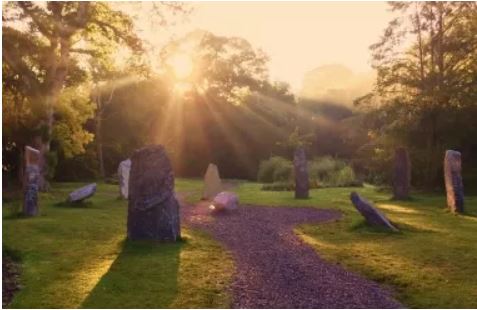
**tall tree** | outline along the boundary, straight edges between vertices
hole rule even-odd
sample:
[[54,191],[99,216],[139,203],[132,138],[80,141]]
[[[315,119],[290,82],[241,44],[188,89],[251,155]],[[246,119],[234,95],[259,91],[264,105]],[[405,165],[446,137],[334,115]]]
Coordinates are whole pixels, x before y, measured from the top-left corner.
[[4,89],[15,95],[17,100],[21,97],[37,105],[41,113],[35,124],[36,136],[27,143],[32,143],[39,148],[43,156],[41,161],[42,171],[41,187],[46,190],[47,184],[46,177],[48,173],[48,158],[54,131],[54,126],[57,121],[55,115],[60,96],[65,87],[77,85],[83,81],[86,75],[81,60],[88,56],[99,57],[107,51],[110,43],[120,42],[136,51],[141,49],[140,41],[134,33],[132,20],[123,12],[112,9],[108,3],[100,2],[50,2],[44,3],[22,2],[10,2],[4,7],[3,28],[3,73],[10,78],[3,85]]
[[[477,38],[476,34],[477,4],[473,2],[391,2],[390,6],[399,16],[390,22],[379,42],[371,46],[373,62],[378,74],[377,78],[376,89],[372,96],[365,96],[359,102],[367,102],[367,107],[373,111],[367,115],[375,121],[368,121],[376,125],[373,129],[382,133],[376,135],[380,140],[392,138],[394,144],[404,144],[410,147],[423,172],[420,178],[423,184],[431,186],[437,182],[443,150],[450,147],[462,148],[466,143],[469,132],[464,130],[454,130],[465,124],[466,119],[461,116],[466,113],[475,113],[476,106],[477,72]],[[468,129],[475,128],[469,125]]]

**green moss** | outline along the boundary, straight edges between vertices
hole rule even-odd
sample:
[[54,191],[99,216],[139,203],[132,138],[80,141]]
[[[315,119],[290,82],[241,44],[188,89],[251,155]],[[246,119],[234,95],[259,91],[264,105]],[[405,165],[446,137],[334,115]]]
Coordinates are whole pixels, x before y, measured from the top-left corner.
[[[99,184],[96,195],[86,204],[77,207],[60,204],[71,190],[82,185],[77,183],[53,184],[54,191],[41,195],[41,216],[36,218],[13,217],[4,212],[3,227],[3,245],[21,257],[22,265],[21,283],[23,288],[15,297],[10,307],[19,308],[166,308],[227,308],[230,303],[226,288],[233,271],[232,260],[228,253],[207,235],[198,231],[186,229],[183,233],[184,241],[173,244],[125,242],[127,202],[118,198],[118,186]],[[177,180],[177,190],[199,190],[199,182]],[[13,202],[4,203],[4,211],[8,210],[8,204]]]
[[[321,256],[328,260],[342,265],[346,268],[362,274],[376,281],[394,288],[397,294],[397,298],[410,308],[477,308],[477,283],[475,275],[477,274],[477,197],[466,196],[466,215],[453,215],[446,210],[445,196],[416,193],[409,202],[392,201],[388,192],[379,192],[374,187],[352,188],[327,188],[311,190],[309,200],[295,200],[291,192],[266,192],[260,190],[261,184],[249,183],[241,186],[238,191],[242,203],[282,206],[307,206],[339,209],[343,214],[343,218],[339,221],[316,225],[304,225],[296,229],[296,233],[316,249]],[[376,204],[400,229],[401,233],[390,233],[368,227],[360,215],[355,211],[348,198],[351,191],[356,191]]]

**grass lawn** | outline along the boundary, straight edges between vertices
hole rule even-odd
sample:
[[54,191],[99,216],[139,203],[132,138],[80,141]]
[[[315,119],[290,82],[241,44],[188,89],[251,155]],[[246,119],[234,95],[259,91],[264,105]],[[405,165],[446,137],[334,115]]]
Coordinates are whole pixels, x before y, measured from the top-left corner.
[[[100,184],[96,194],[85,207],[67,207],[56,204],[65,199],[69,192],[81,184],[55,184],[51,193],[41,195],[41,216],[37,218],[21,218],[9,216],[10,210],[20,206],[20,202],[8,202],[3,205],[3,244],[5,248],[20,257],[22,262],[21,289],[9,307],[22,308],[220,308],[229,307],[230,301],[226,288],[233,272],[233,264],[230,255],[208,236],[201,232],[190,230],[183,230],[184,242],[172,244],[161,244],[150,242],[125,242],[127,202],[117,199],[118,189],[116,185]],[[177,190],[197,189],[200,182],[177,180]]]
[[[242,184],[238,191],[242,203],[281,206],[309,206],[340,209],[344,214],[343,220],[337,222],[317,225],[305,225],[296,229],[297,233],[326,259],[340,264],[379,282],[393,287],[397,293],[397,298],[407,306],[415,308],[477,308],[477,197],[466,196],[466,214],[457,216],[451,214],[445,210],[445,195],[414,194],[412,201],[400,202],[390,200],[390,194],[379,192],[372,187],[358,188],[336,188],[311,190],[309,200],[294,200],[292,192],[270,192],[260,191],[261,185],[252,183]],[[373,201],[401,229],[401,233],[389,233],[367,227],[362,218],[350,203],[349,195],[354,189],[369,200]]]
[[[67,193],[81,184],[55,184],[53,192],[41,196],[41,216],[37,218],[25,218],[9,217],[9,210],[20,202],[6,202],[3,207],[3,246],[22,258],[22,289],[16,296],[10,307],[33,308],[74,308],[78,307],[99,308],[198,308],[229,307],[230,299],[226,289],[233,271],[233,264],[230,255],[205,233],[193,230],[184,230],[185,241],[174,244],[160,244],[149,242],[125,242],[127,202],[117,199],[118,190],[116,185],[100,184],[97,193],[86,206],[74,208],[56,204],[66,198]],[[292,192],[266,192],[260,190],[261,185],[256,183],[242,183],[236,190],[242,204],[251,204],[279,206],[309,206],[323,208],[338,208],[345,215],[340,221],[317,225],[305,225],[296,229],[297,233],[326,259],[339,264],[395,289],[399,300],[409,307],[422,308],[477,308],[477,197],[466,197],[467,214],[456,216],[446,212],[444,195],[415,194],[412,201],[404,202],[391,201],[389,194],[369,187],[355,189],[345,188],[315,189],[311,191],[311,199],[295,200]],[[349,203],[349,192],[355,190],[374,203],[401,229],[401,233],[389,233],[367,227],[361,217]],[[176,189],[187,193],[187,201],[199,200],[202,186],[201,180],[180,180],[176,181]]]

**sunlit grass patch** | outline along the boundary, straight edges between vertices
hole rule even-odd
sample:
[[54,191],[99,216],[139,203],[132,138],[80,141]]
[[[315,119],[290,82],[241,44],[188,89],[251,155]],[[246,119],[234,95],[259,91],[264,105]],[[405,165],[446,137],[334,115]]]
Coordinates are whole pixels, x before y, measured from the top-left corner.
[[[395,289],[398,299],[407,306],[421,308],[477,308],[477,283],[474,276],[477,272],[475,261],[477,257],[477,197],[466,197],[466,213],[462,215],[454,215],[447,212],[445,195],[415,194],[411,200],[403,202],[391,200],[391,195],[387,192],[368,186],[360,188],[337,188],[315,189],[310,191],[310,199],[300,200],[293,199],[293,192],[276,192],[260,191],[260,184],[248,183],[242,185],[238,191],[242,203],[264,205],[297,207],[304,206],[339,209],[344,214],[340,221],[298,227],[294,230],[303,240],[313,246],[322,257]],[[399,227],[400,233],[392,233],[367,226],[350,202],[349,197],[350,191],[356,191],[365,198],[371,201]]]
[[[233,271],[232,261],[228,253],[208,235],[194,230],[184,230],[184,241],[172,244],[131,242],[125,241],[126,227],[127,201],[119,199],[118,185],[98,184],[97,193],[83,206],[69,206],[58,204],[64,201],[70,191],[83,185],[76,183],[54,184],[51,193],[41,194],[41,216],[34,218],[11,216],[4,212],[3,227],[3,245],[16,252],[22,261],[21,288],[10,306],[16,308],[76,308],[80,307],[97,308],[228,308],[230,301],[226,288]],[[199,182],[183,180],[175,184],[178,190],[196,188]],[[4,211],[8,209],[8,204],[13,202],[4,203]]]

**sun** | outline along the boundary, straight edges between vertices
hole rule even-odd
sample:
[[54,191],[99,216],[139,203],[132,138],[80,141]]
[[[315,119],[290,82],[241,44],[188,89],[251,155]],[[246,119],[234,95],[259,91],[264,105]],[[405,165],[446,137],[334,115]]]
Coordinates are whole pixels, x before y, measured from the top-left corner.
[[173,55],[168,59],[168,63],[172,68],[174,72],[176,78],[181,79],[185,79],[189,77],[192,73],[193,69],[193,63],[191,58],[188,54],[184,53],[178,53]]

